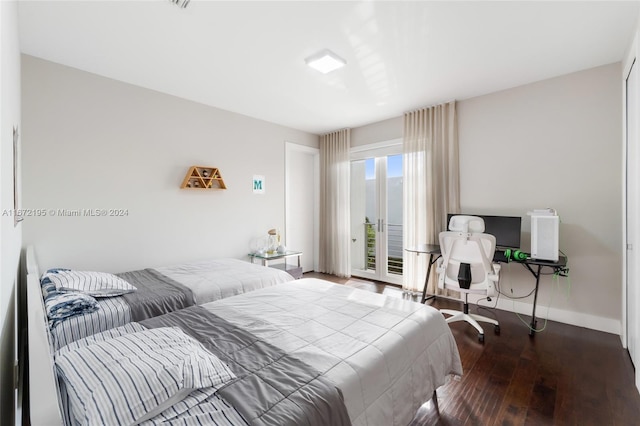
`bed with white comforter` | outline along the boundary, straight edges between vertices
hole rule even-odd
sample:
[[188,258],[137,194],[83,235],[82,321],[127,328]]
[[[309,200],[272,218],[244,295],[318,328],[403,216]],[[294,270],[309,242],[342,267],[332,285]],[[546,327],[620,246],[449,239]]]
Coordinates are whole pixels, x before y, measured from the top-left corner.
[[156,271],[180,283],[191,290],[196,304],[201,304],[294,280],[292,276],[280,269],[267,267],[235,259],[207,259],[198,261],[170,266],[152,268]]
[[[286,283],[166,314],[113,330],[115,334],[157,330],[179,329],[199,342],[217,359],[227,365],[234,378],[214,390],[198,389],[200,401],[180,410],[168,409],[144,424],[197,424],[205,419],[215,419],[218,425],[250,424],[255,425],[408,425],[418,409],[449,376],[463,374],[455,341],[441,314],[430,306],[313,279],[303,279],[292,283]],[[65,411],[73,412],[74,408],[66,399]],[[103,401],[106,412],[115,401]]]

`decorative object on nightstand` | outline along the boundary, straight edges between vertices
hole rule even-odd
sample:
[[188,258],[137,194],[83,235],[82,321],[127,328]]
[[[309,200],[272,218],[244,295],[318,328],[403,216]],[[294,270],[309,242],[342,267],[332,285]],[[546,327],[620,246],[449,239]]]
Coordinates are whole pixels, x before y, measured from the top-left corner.
[[277,233],[277,247],[276,252],[281,255],[286,253],[287,251],[286,247],[285,246],[282,242],[281,235],[279,231]]
[[267,253],[271,254],[275,254],[279,245],[279,235],[276,229],[274,228],[275,229],[270,229],[268,232],[268,242]]
[[198,166],[191,166],[182,183],[181,188],[194,189],[226,189],[226,186],[218,168]]

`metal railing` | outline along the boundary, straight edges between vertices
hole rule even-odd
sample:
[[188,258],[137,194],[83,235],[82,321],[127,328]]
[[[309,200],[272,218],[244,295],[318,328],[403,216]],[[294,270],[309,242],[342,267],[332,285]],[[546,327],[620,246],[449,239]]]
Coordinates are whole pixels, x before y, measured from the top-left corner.
[[387,224],[388,256],[388,273],[398,275],[402,275],[403,269],[403,229],[402,224]]
[[[403,267],[403,232],[401,224],[386,224],[387,232],[388,254],[388,262],[387,271],[389,274],[402,275]],[[376,270],[376,223],[365,223],[365,254],[364,252],[366,269],[369,270]]]

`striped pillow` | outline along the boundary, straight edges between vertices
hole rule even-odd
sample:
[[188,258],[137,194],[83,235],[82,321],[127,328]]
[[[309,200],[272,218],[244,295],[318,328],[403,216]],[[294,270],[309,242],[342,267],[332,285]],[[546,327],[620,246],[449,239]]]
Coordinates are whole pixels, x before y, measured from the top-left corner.
[[196,341],[176,327],[145,330],[88,345],[77,349],[57,354],[55,360],[57,371],[68,394],[71,418],[82,424],[130,425],[146,420],[188,396],[193,391],[206,388],[209,392],[217,389],[235,377],[228,367]]
[[91,335],[71,342],[57,350],[56,356],[59,356],[65,353],[103,341],[122,336],[128,334],[147,330],[145,327],[136,322],[130,322],[130,323]]
[[64,271],[69,271],[69,269],[59,268],[53,268],[46,271],[42,276],[40,280],[43,297],[46,301],[48,297],[54,296],[60,293],[56,289],[55,284],[51,281],[49,277],[53,274],[57,274]]
[[117,296],[135,291],[135,287],[124,280],[112,274],[101,272],[68,270],[70,271],[61,271],[57,273],[47,275],[48,279],[54,284],[58,292],[81,292],[96,297],[106,297]]

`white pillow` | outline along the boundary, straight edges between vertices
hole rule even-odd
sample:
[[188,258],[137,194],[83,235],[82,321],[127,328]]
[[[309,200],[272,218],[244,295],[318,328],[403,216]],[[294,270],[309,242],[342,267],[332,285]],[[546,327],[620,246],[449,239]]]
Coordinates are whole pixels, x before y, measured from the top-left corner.
[[59,273],[47,275],[51,282],[56,285],[56,290],[60,292],[81,292],[96,297],[106,297],[117,296],[135,291],[136,287],[124,280],[112,274],[103,272],[68,270],[70,271],[60,271]]
[[88,345],[77,349],[56,354],[55,362],[59,376],[68,392],[71,417],[82,424],[135,424],[157,414],[195,390],[206,388],[213,391],[236,377],[226,365],[178,327],[145,330]]

